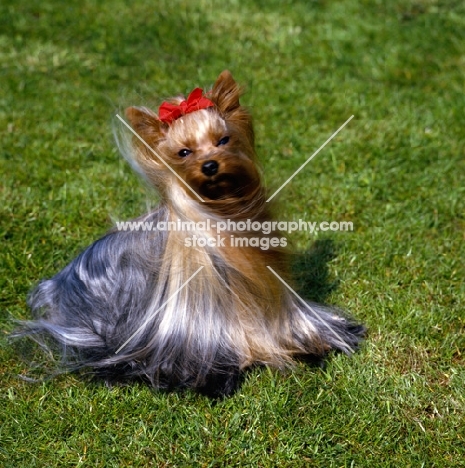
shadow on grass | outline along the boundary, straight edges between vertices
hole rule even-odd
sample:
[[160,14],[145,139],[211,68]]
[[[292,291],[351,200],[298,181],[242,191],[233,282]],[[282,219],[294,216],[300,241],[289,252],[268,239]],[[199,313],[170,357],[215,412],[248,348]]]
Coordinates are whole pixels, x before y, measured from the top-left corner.
[[328,263],[336,257],[336,247],[334,241],[330,239],[317,240],[307,251],[293,255],[291,266],[295,285],[297,291],[303,298],[317,302],[324,303],[330,294],[337,289],[338,281],[331,279]]

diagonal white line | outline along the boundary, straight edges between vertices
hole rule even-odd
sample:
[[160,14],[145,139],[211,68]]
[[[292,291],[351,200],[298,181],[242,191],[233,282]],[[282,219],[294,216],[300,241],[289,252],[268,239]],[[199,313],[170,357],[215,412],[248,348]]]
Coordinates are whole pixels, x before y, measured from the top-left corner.
[[149,316],[143,324],[121,345],[115,353],[118,354],[143,328],[147,326],[147,325],[153,318],[157,312],[161,309],[183,289],[198,273],[198,272],[205,267],[201,266],[196,270],[196,272],[191,275],[189,279],[184,282],[161,306]]
[[146,143],[144,139],[140,137],[128,123],[117,113],[116,116],[136,137],[156,156],[175,176],[195,195],[201,202],[205,201],[198,195],[196,191],[185,182],[166,162],[155,150]]
[[265,201],[268,202],[278,194],[282,189],[286,185],[314,158],[341,130],[353,119],[354,115],[352,115],[341,127],[332,134],[330,138],[329,138],[309,157],[306,162],[299,167],[279,188],[276,192]]
[[[274,271],[272,267],[268,266],[267,267],[280,281],[293,295],[297,297],[304,306],[309,310],[310,310],[317,320],[323,325],[338,339],[343,343],[345,343],[345,341],[331,326],[327,324],[309,304],[293,289]],[[347,346],[352,351],[353,351],[348,344]]]

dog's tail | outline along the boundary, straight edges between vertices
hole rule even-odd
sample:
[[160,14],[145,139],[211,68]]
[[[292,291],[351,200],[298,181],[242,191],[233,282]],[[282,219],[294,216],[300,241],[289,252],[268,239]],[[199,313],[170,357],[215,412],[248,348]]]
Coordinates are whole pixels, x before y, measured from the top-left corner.
[[361,343],[366,334],[367,330],[365,326],[356,322],[349,318],[341,311],[337,309],[319,304],[313,303],[307,303],[301,310],[305,316],[314,326],[323,342],[327,343],[331,349],[342,352],[349,355],[358,350]]
[[341,311],[335,308],[311,302],[306,302],[302,300],[293,298],[293,303],[291,316],[292,336],[297,353],[306,356],[320,360],[332,351],[339,352],[350,355],[357,351],[366,334],[366,327],[356,322],[349,318]]

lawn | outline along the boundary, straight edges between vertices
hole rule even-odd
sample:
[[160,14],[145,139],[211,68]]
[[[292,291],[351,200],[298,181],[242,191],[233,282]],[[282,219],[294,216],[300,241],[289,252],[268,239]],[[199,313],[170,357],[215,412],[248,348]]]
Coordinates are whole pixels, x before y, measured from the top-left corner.
[[[465,6],[458,0],[242,0],[44,1],[4,0],[0,6],[0,321],[0,465],[6,467],[244,467],[465,467],[465,265]],[[108,388],[68,374],[33,384],[18,377],[34,371],[8,337],[16,320],[29,318],[25,297],[40,278],[50,277],[116,221],[135,217],[157,202],[119,155],[111,136],[116,114],[129,105],[156,106],[167,96],[209,86],[226,67],[246,89],[243,101],[254,114],[258,151],[270,190],[276,189],[352,115],[354,119],[279,193],[279,220],[352,221],[354,232],[298,232],[290,236],[296,251],[296,268],[305,294],[344,308],[367,325],[370,334],[355,357],[332,356],[322,370],[300,364],[286,375],[261,367],[248,373],[240,390],[227,400],[213,401],[192,392],[160,393],[140,384]]]

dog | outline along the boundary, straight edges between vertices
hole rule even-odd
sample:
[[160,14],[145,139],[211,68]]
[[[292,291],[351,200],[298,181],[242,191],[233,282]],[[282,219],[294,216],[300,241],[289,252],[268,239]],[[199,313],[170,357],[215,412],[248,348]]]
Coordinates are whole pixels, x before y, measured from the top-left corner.
[[132,226],[152,227],[148,229],[113,229],[89,247],[51,279],[42,280],[27,299],[35,319],[24,323],[17,335],[31,337],[44,346],[59,347],[63,369],[74,371],[85,369],[108,382],[142,379],[159,389],[191,388],[213,397],[230,395],[239,387],[245,370],[257,365],[286,369],[298,359],[322,360],[333,350],[350,354],[357,349],[366,329],[330,307],[304,301],[293,293],[286,242],[277,230],[258,232],[250,226],[272,226],[272,216],[255,151],[254,134],[251,115],[240,103],[241,88],[226,69],[206,94],[198,87],[186,98],[181,96],[162,103],[157,114],[146,107],[129,107],[124,114],[134,132],[127,145],[120,144],[133,167],[158,191],[161,201],[157,209],[132,221]]

